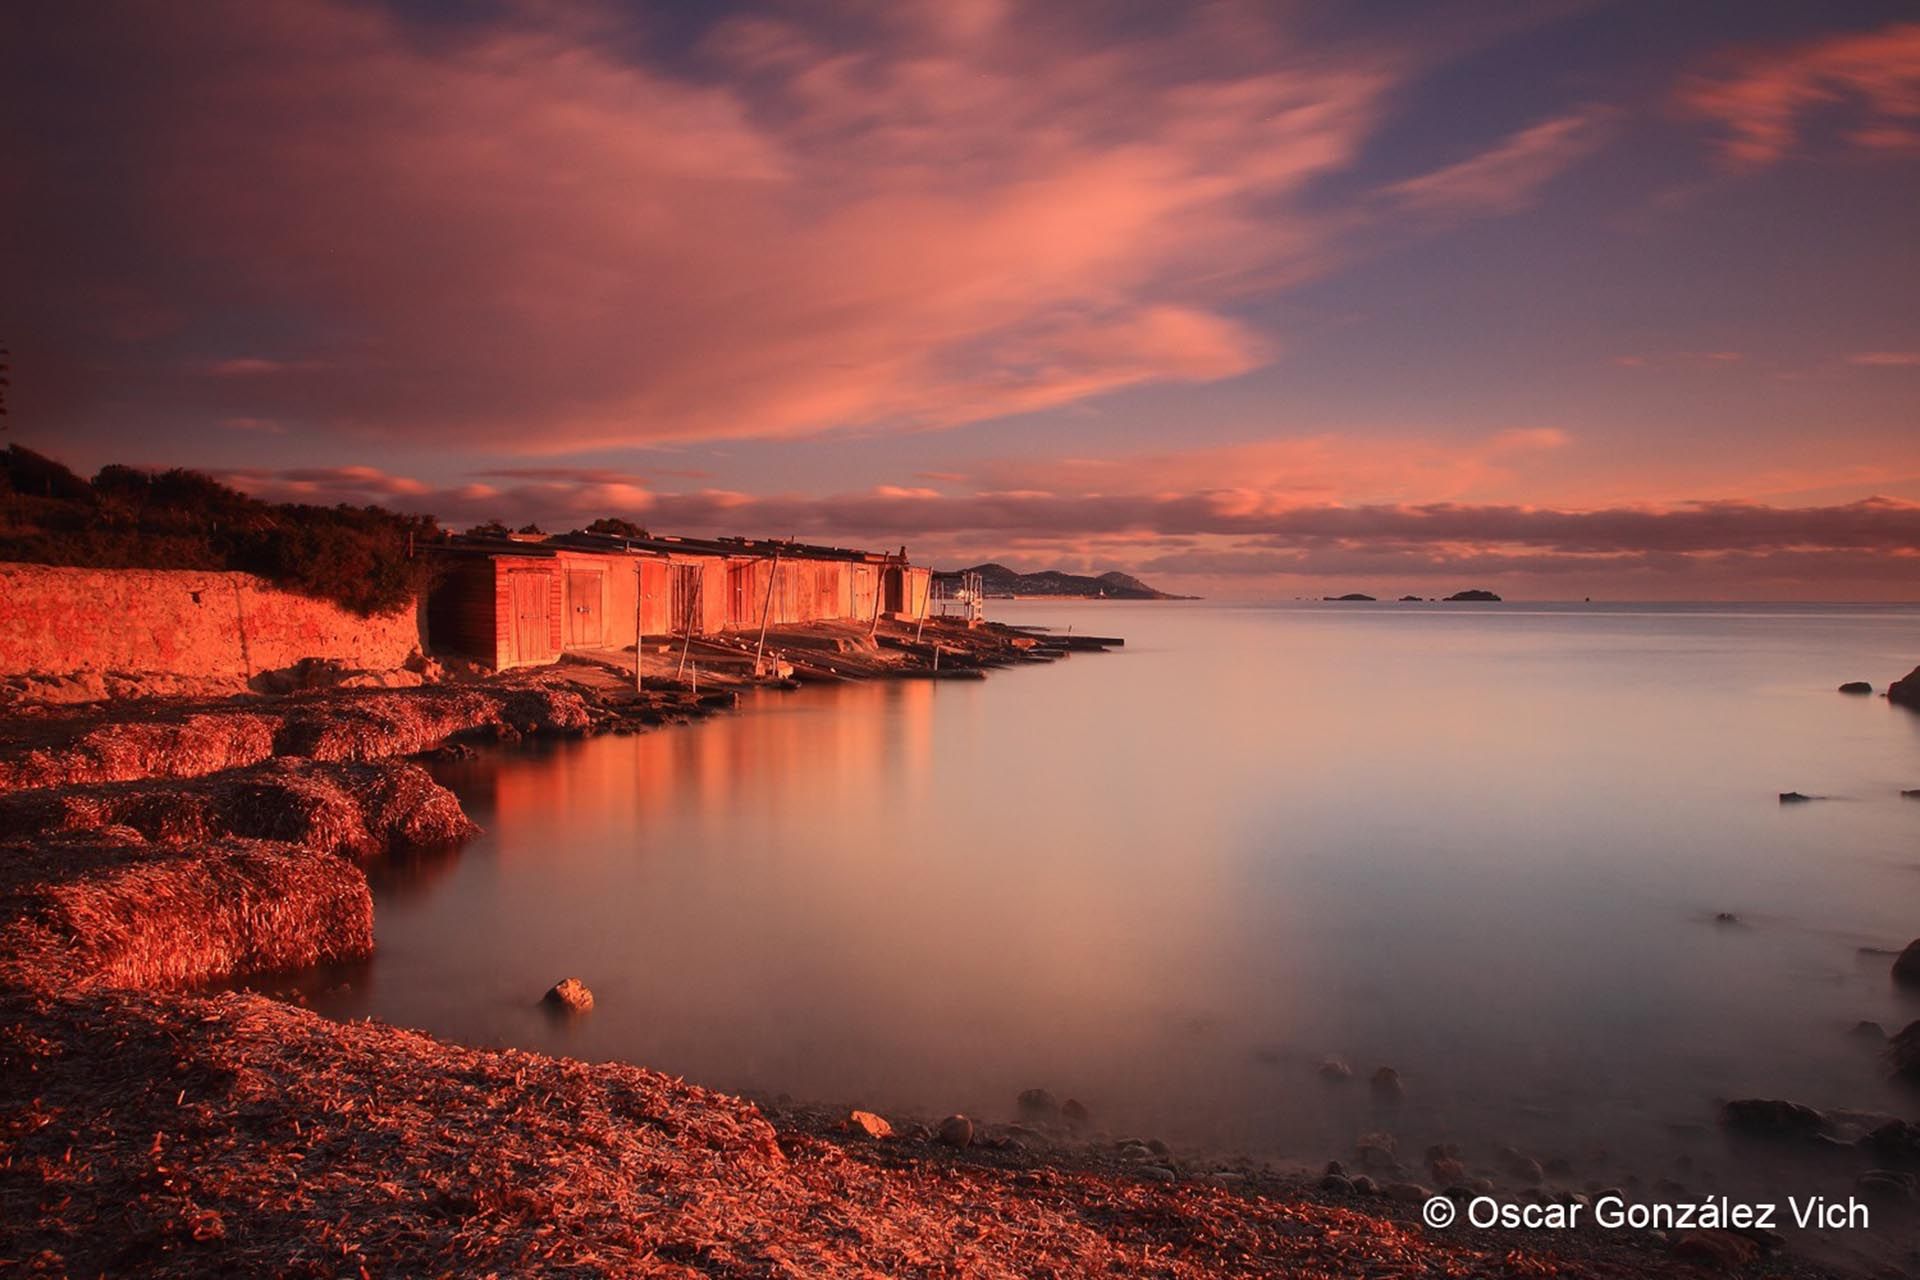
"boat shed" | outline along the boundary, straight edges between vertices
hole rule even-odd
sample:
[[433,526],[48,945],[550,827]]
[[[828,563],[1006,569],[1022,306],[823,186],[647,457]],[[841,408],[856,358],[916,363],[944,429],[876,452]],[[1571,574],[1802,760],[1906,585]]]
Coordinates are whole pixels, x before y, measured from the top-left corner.
[[569,534],[457,537],[439,549],[447,561],[428,597],[428,643],[437,653],[458,654],[498,669],[549,664],[565,651],[627,650],[646,637],[705,635],[816,622],[920,619],[928,611],[931,573],[908,563],[904,553],[875,553],[781,541]]

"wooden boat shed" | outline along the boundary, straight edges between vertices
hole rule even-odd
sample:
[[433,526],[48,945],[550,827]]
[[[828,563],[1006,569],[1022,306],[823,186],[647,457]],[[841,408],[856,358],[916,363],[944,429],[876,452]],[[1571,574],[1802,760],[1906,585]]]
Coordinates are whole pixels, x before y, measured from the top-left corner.
[[875,553],[784,541],[569,535],[456,538],[438,550],[448,561],[428,596],[427,641],[436,652],[458,654],[500,669],[551,663],[564,651],[622,650],[647,637],[702,635],[822,621],[870,621],[879,616],[915,621],[928,612],[931,570],[910,566],[904,553]]

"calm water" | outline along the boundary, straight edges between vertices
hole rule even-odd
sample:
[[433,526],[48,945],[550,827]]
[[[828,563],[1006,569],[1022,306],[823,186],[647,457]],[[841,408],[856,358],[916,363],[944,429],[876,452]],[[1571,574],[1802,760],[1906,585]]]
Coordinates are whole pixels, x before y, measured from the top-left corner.
[[[1385,1123],[1410,1141],[1516,1142],[1596,1172],[1667,1160],[1727,1095],[1786,1095],[1821,1105],[1908,1110],[1848,1028],[1864,1017],[1897,1029],[1920,1011],[1890,988],[1884,954],[1920,932],[1920,802],[1920,716],[1833,689],[1853,677],[1882,686],[1920,661],[1920,611],[1873,608],[1029,604],[1001,606],[995,616],[1127,637],[1126,649],[964,683],[873,685],[758,697],[743,714],[693,728],[499,753],[443,772],[487,831],[457,855],[377,884],[379,958],[327,1006],[465,1039],[636,1061],[730,1090],[1010,1119],[1017,1091],[1034,1085],[1081,1098],[1108,1129],[1265,1155],[1323,1159]],[[567,973],[585,978],[600,1002],[592,1017],[563,1026],[534,1007],[545,986]],[[1409,1091],[1397,1113],[1376,1115],[1363,1079],[1381,1064],[1397,1067]],[[1345,1088],[1322,1083],[1313,1065],[1333,1053],[1360,1076]],[[1790,788],[1833,800],[1781,807]]]

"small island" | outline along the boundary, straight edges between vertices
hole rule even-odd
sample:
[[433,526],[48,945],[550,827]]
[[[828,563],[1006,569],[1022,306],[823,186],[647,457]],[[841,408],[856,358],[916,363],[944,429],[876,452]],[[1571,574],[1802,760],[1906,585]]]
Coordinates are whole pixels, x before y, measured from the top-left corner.
[[1367,594],[1354,592],[1338,596],[1323,597],[1326,602],[1374,602],[1377,598]]
[[1479,589],[1470,589],[1458,592],[1445,598],[1447,602],[1501,602],[1502,597],[1493,592]]

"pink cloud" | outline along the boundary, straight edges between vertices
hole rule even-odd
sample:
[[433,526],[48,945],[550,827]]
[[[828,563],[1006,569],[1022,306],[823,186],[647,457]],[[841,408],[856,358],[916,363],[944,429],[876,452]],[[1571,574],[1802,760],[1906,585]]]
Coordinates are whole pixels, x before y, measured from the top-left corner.
[[1920,352],[1907,352],[1880,351],[1857,353],[1847,357],[1847,363],[1858,366],[1875,367],[1920,367]]
[[1591,107],[1540,122],[1513,134],[1490,149],[1452,165],[1396,184],[1387,190],[1407,206],[1423,212],[1450,214],[1501,214],[1518,212],[1533,205],[1546,184],[1603,144],[1613,125],[1614,113],[1606,108]]
[[1866,33],[1829,37],[1788,49],[1746,52],[1724,59],[1720,68],[1687,78],[1677,96],[1682,109],[1717,122],[1725,132],[1720,144],[1727,159],[1737,167],[1756,168],[1779,161],[1797,145],[1809,116],[1822,107],[1847,103],[1863,118],[1863,124],[1846,136],[1854,145],[1877,149],[1913,147],[1920,124],[1920,23],[1902,21]]
[[339,0],[215,2],[184,12],[133,9],[117,24],[77,22],[65,39],[91,71],[121,84],[98,117],[133,158],[124,185],[153,262],[192,264],[170,288],[182,313],[299,315],[311,349],[210,359],[209,417],[279,418],[533,454],[680,437],[798,434],[857,424],[941,426],[1062,404],[1141,383],[1229,378],[1271,358],[1272,345],[1231,312],[1240,293],[1305,279],[1328,266],[1339,219],[1309,206],[1306,188],[1354,158],[1395,79],[1383,58],[1304,49],[1256,10],[1195,15],[1150,38],[1107,36],[1064,13],[930,3],[879,7],[845,20],[875,24],[855,42],[779,17],[721,21],[682,76],[615,52],[591,23],[536,23],[518,10],[432,38],[375,8]]

